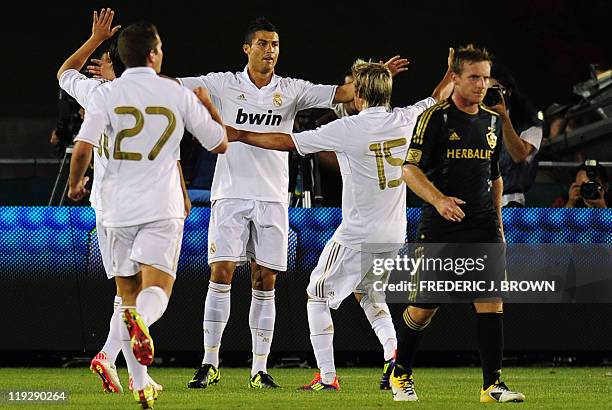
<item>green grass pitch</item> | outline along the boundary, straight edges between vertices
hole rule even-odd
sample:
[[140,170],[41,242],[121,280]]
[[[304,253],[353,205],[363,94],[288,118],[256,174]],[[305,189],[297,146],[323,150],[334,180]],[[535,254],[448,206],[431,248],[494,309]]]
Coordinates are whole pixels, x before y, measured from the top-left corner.
[[[416,403],[394,403],[390,392],[377,389],[381,369],[367,368],[339,369],[341,392],[299,392],[294,389],[312,379],[313,370],[303,369],[272,369],[271,373],[283,388],[273,391],[249,390],[247,386],[249,369],[233,368],[221,368],[222,378],[220,384],[203,390],[191,390],[186,388],[186,383],[192,377],[193,369],[167,368],[152,368],[149,373],[165,387],[156,404],[155,409],[239,409],[254,408],[262,410],[273,409],[326,409],[349,408],[353,409],[374,408],[468,409],[499,404],[478,404],[481,377],[480,368],[429,368],[417,369],[415,373],[416,388],[420,401]],[[47,368],[0,368],[0,390],[3,396],[0,400],[0,408],[23,409],[29,408],[84,409],[124,409],[137,408],[131,394],[113,395],[102,393],[98,379],[86,368],[59,369]],[[524,393],[527,399],[525,403],[507,403],[500,406],[527,409],[573,409],[582,408],[595,409],[612,408],[612,369],[603,367],[589,368],[509,368],[504,370],[504,379],[510,387]],[[6,399],[8,390],[28,391],[68,390],[69,394],[68,402],[63,404],[41,403],[9,403]],[[127,390],[127,371],[122,367],[119,374]]]

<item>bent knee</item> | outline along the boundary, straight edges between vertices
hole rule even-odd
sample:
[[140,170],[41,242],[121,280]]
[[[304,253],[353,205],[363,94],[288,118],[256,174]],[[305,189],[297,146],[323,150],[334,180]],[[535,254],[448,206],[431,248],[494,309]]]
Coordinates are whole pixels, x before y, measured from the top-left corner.
[[431,308],[432,309],[427,309],[420,307],[410,305],[407,309],[410,316],[415,323],[420,324],[424,324],[430,321],[437,311],[437,307]]
[[236,266],[235,262],[215,262],[211,264],[211,281],[222,284],[231,284],[231,283]]
[[252,285],[253,289],[267,291],[273,290],[275,287],[275,282],[277,274],[277,271],[261,266],[258,266],[257,273],[252,276]]

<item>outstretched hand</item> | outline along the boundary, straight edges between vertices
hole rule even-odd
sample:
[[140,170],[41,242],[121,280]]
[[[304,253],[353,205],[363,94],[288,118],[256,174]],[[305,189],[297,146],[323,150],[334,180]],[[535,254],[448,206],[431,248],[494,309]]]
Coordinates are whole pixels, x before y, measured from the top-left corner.
[[[406,59],[398,55],[396,55],[383,64],[390,70],[393,77],[400,73],[408,70],[409,61]],[[379,62],[382,63],[382,61]]]
[[108,57],[103,59],[91,59],[91,64],[87,66],[87,71],[92,74],[94,78],[101,79],[105,79],[111,81],[115,79],[116,77],[112,63]]
[[111,28],[114,16],[114,11],[109,8],[102,8],[100,11],[99,16],[97,11],[93,11],[92,33],[92,37],[101,42],[106,40],[112,37],[121,27],[120,25],[115,26]]
[[465,216],[465,214],[459,206],[460,205],[464,205],[465,201],[455,197],[442,196],[432,203],[438,212],[444,219],[455,222],[460,222]]

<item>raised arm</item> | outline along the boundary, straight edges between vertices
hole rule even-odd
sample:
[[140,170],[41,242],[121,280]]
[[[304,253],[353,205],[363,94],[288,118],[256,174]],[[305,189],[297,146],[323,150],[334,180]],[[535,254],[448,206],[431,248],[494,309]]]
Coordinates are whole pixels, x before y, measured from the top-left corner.
[[514,163],[519,163],[525,161],[528,157],[536,148],[528,142],[524,140],[518,135],[513,126],[506,106],[505,100],[502,94],[500,103],[490,108],[499,114],[503,121],[503,130],[502,128],[503,143]]
[[107,39],[112,37],[120,28],[120,26],[111,27],[114,16],[114,11],[109,8],[102,8],[99,15],[97,11],[93,11],[92,33],[90,37],[63,63],[57,73],[58,80],[65,71],[69,69],[81,70],[87,60],[100,45]]
[[528,142],[521,139],[514,129],[510,119],[508,116],[503,116],[503,142],[514,163],[524,162],[535,149],[535,147]]
[[454,58],[454,49],[449,47],[449,52],[447,60],[447,69],[441,81],[435,88],[431,96],[437,101],[448,99],[452,93],[454,86],[452,79],[452,65]]

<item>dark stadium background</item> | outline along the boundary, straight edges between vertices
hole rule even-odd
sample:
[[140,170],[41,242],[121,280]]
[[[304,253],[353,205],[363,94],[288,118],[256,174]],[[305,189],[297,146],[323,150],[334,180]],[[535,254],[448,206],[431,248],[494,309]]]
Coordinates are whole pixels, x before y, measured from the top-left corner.
[[[248,23],[258,15],[265,15],[277,26],[280,34],[281,50],[277,71],[281,75],[302,78],[321,83],[339,83],[355,58],[385,59],[397,53],[411,59],[410,72],[401,75],[395,83],[392,104],[407,105],[429,94],[444,72],[448,46],[458,47],[472,42],[489,50],[515,73],[519,85],[541,111],[554,102],[569,103],[577,101],[571,86],[589,78],[589,63],[610,63],[609,19],[612,14],[612,3],[605,0],[476,1],[432,2],[394,1],[377,2],[319,1],[250,2],[244,1],[132,1],[66,1],[49,3],[11,2],[11,12],[5,13],[0,29],[3,40],[2,55],[3,84],[0,117],[0,145],[3,158],[47,158],[55,156],[48,140],[57,119],[58,84],[55,76],[60,64],[90,35],[92,10],[108,6],[116,10],[116,22],[125,26],[138,20],[147,19],[157,24],[164,43],[163,73],[174,76],[189,75],[214,71],[242,70],[247,62],[242,50],[243,34]],[[23,167],[8,169],[1,170],[5,178],[20,178],[32,176]],[[56,165],[38,165],[35,176],[51,178],[57,173]],[[39,203],[45,203],[41,187],[28,189]],[[23,200],[2,203],[23,204]]]
[[[501,2],[470,1],[440,2],[381,1],[362,4],[355,2],[255,2],[67,1],[37,5],[27,2],[13,2],[11,11],[5,13],[0,29],[3,40],[2,56],[3,96],[0,113],[0,158],[36,158],[50,156],[48,136],[56,121],[58,84],[55,76],[60,64],[90,35],[92,10],[108,6],[116,11],[115,23],[125,26],[138,20],[150,20],[158,26],[164,45],[163,73],[172,76],[192,75],[214,71],[240,71],[246,65],[246,58],[242,51],[243,34],[248,23],[258,15],[265,15],[278,27],[282,49],[276,73],[320,83],[339,83],[355,58],[385,59],[399,53],[411,60],[410,71],[398,77],[394,87],[393,105],[406,105],[429,94],[445,70],[447,49],[471,43],[490,49],[496,60],[512,68],[521,87],[541,110],[553,102],[568,102],[574,99],[572,86],[589,78],[589,64],[599,62],[610,63],[609,28],[612,3],[602,0],[585,1],[557,0],[521,1],[509,0]],[[602,347],[611,339],[609,333],[602,332],[604,339],[593,339],[596,352],[588,352],[589,345],[577,353],[576,347],[550,350],[540,335],[579,329],[578,321],[584,316],[599,324],[609,322],[609,305],[604,310],[595,305],[573,309],[568,305],[558,310],[549,305],[541,309],[555,319],[550,323],[541,315],[541,326],[524,332],[532,349],[528,358],[513,348],[514,364],[535,360],[571,362],[578,356],[582,362],[601,363]],[[95,332],[78,334],[72,344],[51,346],[52,354],[43,350],[34,336],[23,334],[21,347],[35,349],[24,356],[7,340],[0,357],[3,364],[22,364],[28,357],[42,364],[69,357],[86,345],[88,355],[99,345],[107,322],[107,316],[96,315]],[[336,337],[348,337],[351,320],[358,314],[359,329],[367,334],[368,346],[376,346],[376,341],[353,299],[346,301],[349,309],[337,316],[347,332]],[[478,359],[474,352],[447,351],[421,355],[432,363],[449,365],[449,356],[458,364],[473,363]],[[35,310],[45,311],[49,303],[57,303],[57,297],[42,287],[23,287],[23,294],[13,294],[11,300],[34,295],[38,297]],[[380,354],[364,356],[339,351],[343,361],[368,360],[377,365]],[[464,324],[471,327],[473,320],[467,307],[458,312],[449,311],[439,322],[467,315]],[[113,291],[111,283],[100,279],[106,303],[103,310],[109,310]],[[176,357],[190,359],[187,364],[198,363],[200,352],[179,352]],[[194,291],[191,315],[201,315],[198,292]],[[301,298],[296,310],[303,328],[305,311]],[[192,316],[186,321],[198,325],[201,319]],[[459,345],[471,347],[472,341],[462,340]],[[28,186],[20,183],[15,189],[28,190]],[[570,325],[571,329],[562,328],[565,317]],[[66,304],[75,305],[80,301],[66,299]],[[11,172],[19,172],[0,167],[0,173]],[[52,175],[58,169],[55,163],[49,170]],[[307,334],[303,334],[301,342],[307,346]],[[237,361],[251,356],[246,351]],[[509,334],[509,340],[517,340],[516,334]],[[194,337],[201,331],[191,327]],[[564,339],[552,336],[556,344]],[[202,299],[206,281],[202,280]],[[248,343],[249,334],[241,333]],[[242,309],[242,320],[248,307]],[[241,331],[248,330],[245,321]]]
[[571,98],[571,85],[589,78],[588,64],[609,59],[609,20],[612,13],[612,4],[606,0],[578,1],[573,0],[416,2],[408,1],[362,2],[337,1],[286,1],[282,2],[236,1],[215,2],[153,1],[132,0],[128,1],[68,1],[48,3],[38,6],[28,2],[11,2],[16,10],[5,14],[0,29],[3,40],[3,101],[2,116],[30,114],[35,115],[55,115],[57,83],[55,73],[65,58],[85,40],[90,32],[92,10],[108,6],[116,10],[115,22],[125,25],[143,19],[150,20],[157,25],[163,40],[165,53],[163,72],[175,76],[229,70],[242,70],[247,60],[241,49],[245,26],[256,16],[265,15],[276,25],[280,33],[281,51],[277,72],[281,75],[298,77],[321,83],[335,83],[343,80],[343,73],[356,57],[384,59],[398,52],[411,60],[410,71],[396,80],[393,104],[407,104],[428,94],[443,73],[448,47],[472,43],[490,49],[498,61],[509,66],[515,73],[519,83],[540,107]]

